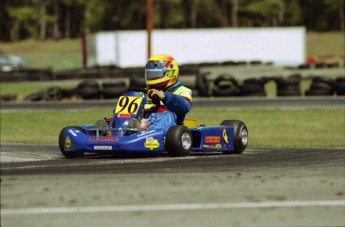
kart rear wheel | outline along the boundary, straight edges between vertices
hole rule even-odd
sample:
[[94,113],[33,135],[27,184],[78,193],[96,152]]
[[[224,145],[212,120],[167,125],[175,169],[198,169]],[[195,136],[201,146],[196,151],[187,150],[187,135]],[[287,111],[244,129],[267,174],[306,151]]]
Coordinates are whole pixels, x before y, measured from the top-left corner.
[[185,156],[189,155],[192,147],[192,136],[190,130],[186,127],[182,125],[177,125],[172,127],[168,130],[165,140],[166,151],[167,150],[169,155],[174,157],[181,156]]
[[83,156],[84,152],[80,151],[66,151],[65,147],[66,141],[65,141],[66,139],[64,135],[64,131],[68,128],[74,128],[79,130],[85,133],[87,132],[82,128],[77,126],[70,126],[62,129],[59,135],[59,147],[61,152],[66,158],[70,158],[81,157]]
[[248,130],[246,126],[242,121],[236,120],[225,120],[219,125],[230,126],[234,127],[234,132],[233,137],[234,135],[233,142],[234,150],[230,151],[223,151],[223,153],[228,154],[240,154],[244,151],[248,144]]

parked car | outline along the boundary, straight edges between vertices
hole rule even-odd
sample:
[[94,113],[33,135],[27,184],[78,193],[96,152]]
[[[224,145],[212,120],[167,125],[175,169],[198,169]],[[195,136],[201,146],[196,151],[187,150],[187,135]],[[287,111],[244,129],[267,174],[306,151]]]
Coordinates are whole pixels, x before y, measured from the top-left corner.
[[10,55],[0,50],[0,71],[2,71],[7,72],[5,71],[19,70],[24,68],[24,62],[22,58],[18,56]]

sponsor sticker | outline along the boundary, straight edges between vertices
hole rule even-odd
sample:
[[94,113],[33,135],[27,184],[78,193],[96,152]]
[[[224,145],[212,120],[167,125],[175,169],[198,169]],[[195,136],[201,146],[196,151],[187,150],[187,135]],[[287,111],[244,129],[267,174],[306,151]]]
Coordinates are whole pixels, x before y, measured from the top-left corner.
[[223,137],[225,144],[226,144],[230,143],[228,141],[227,131],[225,128],[223,131]]
[[112,150],[112,146],[94,146],[94,150]]
[[[71,129],[67,130],[74,136],[76,137],[78,135]],[[78,134],[79,131],[80,130],[76,131]]]
[[72,145],[71,140],[68,135],[65,140],[65,146],[66,148],[70,148]]
[[90,136],[89,141],[117,141],[120,139],[117,137],[91,137]]
[[118,114],[118,118],[130,118],[131,116],[131,114]]
[[160,144],[159,144],[158,140],[153,138],[154,137],[146,137],[146,140],[144,144],[145,147],[150,149],[152,150],[159,147]]
[[220,136],[206,136],[205,139],[205,143],[220,143]]
[[150,130],[148,131],[144,131],[137,134],[137,137],[141,137],[154,132],[157,130]]
[[209,149],[221,149],[222,147],[222,145],[220,144],[216,144],[208,145],[210,144],[206,144],[202,146],[204,147],[202,148]]

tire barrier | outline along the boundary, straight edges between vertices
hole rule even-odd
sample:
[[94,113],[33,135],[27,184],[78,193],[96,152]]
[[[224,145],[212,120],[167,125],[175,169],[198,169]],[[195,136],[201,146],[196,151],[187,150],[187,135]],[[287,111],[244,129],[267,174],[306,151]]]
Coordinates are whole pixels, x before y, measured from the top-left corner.
[[[241,85],[232,75],[224,74],[219,76],[210,84],[209,73],[198,73],[193,86],[185,85],[191,88],[193,97],[208,97],[212,96],[216,97],[257,96],[267,96],[265,86],[268,81],[272,81],[276,83],[277,87],[277,96],[301,96],[302,94],[300,87],[300,83],[302,79],[299,74],[292,75],[286,78],[280,77],[269,78],[265,77],[245,79]],[[74,88],[66,89],[57,87],[53,87],[33,93],[24,97],[24,101],[55,101],[65,99],[77,98],[88,99],[108,99],[117,98],[128,90],[127,81],[111,82],[103,82],[100,86],[96,80],[85,80],[80,83]],[[307,79],[312,80],[309,89],[303,94],[306,96],[330,96],[332,95],[345,96],[345,77],[338,77],[334,79],[328,77],[314,76]],[[130,79],[129,87],[146,87],[144,78],[134,77]],[[1,101],[11,102],[17,100],[17,94],[1,94]]]
[[340,77],[336,78],[334,87],[335,91],[338,96],[344,96],[345,94],[345,77]]
[[286,78],[280,77],[274,79],[275,82],[277,86],[277,96],[300,96],[302,95],[300,87],[300,82],[302,78],[301,75],[297,74],[295,74]]
[[195,85],[196,83],[196,89],[198,92],[198,96],[203,97],[209,97],[210,95],[209,83],[207,77],[208,74],[209,76],[209,73],[198,73],[196,76],[196,80]]
[[2,101],[7,102],[11,102],[16,100],[17,98],[17,94],[4,94],[0,95],[0,97],[1,103]]
[[332,96],[334,92],[334,88],[335,84],[334,85],[334,80],[330,78],[327,78],[318,76],[313,78],[312,77],[312,82],[309,89],[305,93],[306,96]]
[[217,97],[238,96],[240,93],[240,89],[237,81],[233,76],[229,75],[221,75],[215,79],[214,82],[214,86],[212,90],[212,95],[216,97]]
[[123,94],[127,89],[127,86],[125,81],[121,82],[103,82],[102,85],[102,89],[101,91],[103,99],[108,99],[117,98]]
[[61,88],[57,87],[50,87],[50,88],[38,91],[38,92],[28,95],[24,98],[24,100],[29,101],[59,101],[63,99],[63,93]]
[[266,96],[265,85],[268,81],[266,78],[250,78],[252,79],[247,79],[243,81],[243,83],[240,87],[240,95],[243,96]]
[[145,79],[142,75],[141,77],[137,76],[134,76],[130,77],[130,79],[129,86],[132,87],[137,87],[142,88],[146,87],[146,84]]
[[88,100],[96,99],[100,99],[101,95],[101,90],[99,85],[97,81],[91,80],[86,80],[77,85],[77,92],[79,96],[83,99]]
[[61,90],[63,98],[69,99],[77,95],[77,88],[69,88],[71,89],[62,88]]

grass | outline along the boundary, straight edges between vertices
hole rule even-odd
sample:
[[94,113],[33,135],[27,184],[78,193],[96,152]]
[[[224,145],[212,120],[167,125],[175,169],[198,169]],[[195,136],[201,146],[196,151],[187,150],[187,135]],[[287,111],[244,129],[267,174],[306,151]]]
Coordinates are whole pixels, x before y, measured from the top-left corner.
[[307,44],[307,56],[315,56],[340,55],[344,56],[345,48],[344,33],[342,32],[322,32],[324,33],[309,32],[307,35],[306,46]]
[[49,40],[45,41],[33,40],[26,40],[18,42],[12,43],[0,43],[2,49],[7,53],[16,55],[21,56],[24,60],[27,67],[36,68],[51,68],[54,70],[60,70],[78,68],[82,68],[82,64],[81,39],[63,39],[65,40],[55,41]]
[[[274,148],[319,147],[323,148],[338,147],[345,147],[345,109],[288,109],[284,110],[280,109],[230,109],[222,108],[216,109],[194,108],[187,117],[192,118],[196,118],[199,124],[203,123],[208,126],[219,125],[222,120],[227,119],[239,119],[245,122],[248,128],[250,138],[249,143],[249,147],[254,148]],[[97,119],[111,115],[110,110],[106,109],[92,109],[80,111],[43,111],[31,112],[27,111],[15,112],[1,112],[1,143],[23,143],[46,144],[57,144],[59,132],[64,126],[86,124],[95,122]]]
[[37,81],[31,82],[33,81],[27,82],[11,82],[1,83],[0,86],[0,94],[7,94],[16,93],[18,97],[17,96],[17,101],[23,101],[25,97],[26,96],[39,91],[39,90],[43,90],[48,88],[50,87],[57,86],[61,88],[73,88],[77,86],[77,84],[81,81],[77,80],[68,80],[66,81]]

